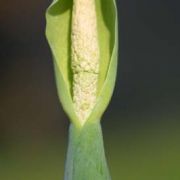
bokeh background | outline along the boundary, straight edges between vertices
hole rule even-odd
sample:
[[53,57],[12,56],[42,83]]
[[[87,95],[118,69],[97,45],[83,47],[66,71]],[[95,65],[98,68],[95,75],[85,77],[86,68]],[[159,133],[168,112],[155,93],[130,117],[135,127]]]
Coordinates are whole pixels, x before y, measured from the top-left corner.
[[[112,100],[104,116],[102,122],[106,152],[113,180],[180,180],[180,174],[180,10],[180,1],[176,0],[117,0],[119,13],[120,37],[120,43],[119,62],[117,82]],[[69,122],[58,100],[55,83],[51,54],[44,35],[45,25],[45,11],[51,0],[8,0],[0,2],[0,180],[58,180],[63,179],[64,163],[67,144]]]

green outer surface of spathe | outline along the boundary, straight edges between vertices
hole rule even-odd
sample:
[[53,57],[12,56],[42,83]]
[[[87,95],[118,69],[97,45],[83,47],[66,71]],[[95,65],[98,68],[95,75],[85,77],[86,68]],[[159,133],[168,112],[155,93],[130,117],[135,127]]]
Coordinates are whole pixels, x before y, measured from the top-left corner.
[[[74,126],[81,129],[81,123],[80,123],[74,110],[72,98],[72,82],[71,59],[71,41],[70,37],[71,31],[71,17],[73,1],[71,0],[54,0],[48,9],[46,13],[46,19],[47,23],[46,28],[46,35],[53,55],[55,70],[56,81],[58,92],[59,97],[63,107],[65,111],[69,117]],[[117,10],[115,0],[95,0],[96,2],[97,24],[99,37],[100,55],[100,73],[98,83],[98,91],[96,103],[90,115],[85,124],[89,122],[94,122],[99,121],[109,102],[113,92],[115,82],[117,67],[118,38],[118,31]]]
[[97,123],[86,123],[80,131],[71,124],[70,128],[70,132],[68,150],[66,162],[65,175],[65,180],[111,180],[108,168],[104,151],[103,139],[102,134],[101,127],[99,122],[95,122]]

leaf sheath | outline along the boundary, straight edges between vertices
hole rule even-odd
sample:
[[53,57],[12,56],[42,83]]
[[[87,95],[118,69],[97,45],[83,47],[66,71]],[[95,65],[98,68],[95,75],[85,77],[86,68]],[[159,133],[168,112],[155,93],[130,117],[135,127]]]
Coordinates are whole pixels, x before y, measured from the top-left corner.
[[106,160],[103,141],[102,132],[100,123],[86,123],[80,131],[71,124],[69,131],[69,142],[67,155],[65,171],[65,180],[109,180],[111,179],[109,173]]

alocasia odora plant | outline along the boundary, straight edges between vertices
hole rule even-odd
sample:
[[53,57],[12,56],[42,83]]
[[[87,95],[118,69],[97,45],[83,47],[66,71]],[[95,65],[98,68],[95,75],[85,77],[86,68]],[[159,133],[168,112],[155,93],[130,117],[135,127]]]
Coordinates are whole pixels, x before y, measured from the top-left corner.
[[46,29],[46,35],[52,51],[54,63],[57,88],[59,97],[63,107],[70,120],[69,141],[65,171],[65,180],[111,180],[107,165],[105,155],[101,127],[100,122],[102,115],[106,108],[111,98],[114,87],[116,75],[117,65],[118,39],[118,29],[117,12],[115,0],[54,0],[48,9],[46,15],[47,24]]

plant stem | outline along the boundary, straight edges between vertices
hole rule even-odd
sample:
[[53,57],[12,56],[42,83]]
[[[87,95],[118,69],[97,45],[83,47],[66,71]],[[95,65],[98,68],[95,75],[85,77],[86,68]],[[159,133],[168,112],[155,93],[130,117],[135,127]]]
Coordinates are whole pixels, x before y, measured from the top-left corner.
[[104,151],[104,147],[101,127],[100,122],[93,123],[87,122],[80,130],[74,127],[72,123],[70,126],[69,133],[69,142],[66,162],[65,173],[65,180],[108,180],[112,179],[110,177],[108,168]]

